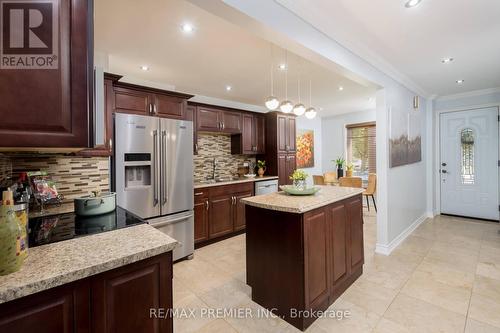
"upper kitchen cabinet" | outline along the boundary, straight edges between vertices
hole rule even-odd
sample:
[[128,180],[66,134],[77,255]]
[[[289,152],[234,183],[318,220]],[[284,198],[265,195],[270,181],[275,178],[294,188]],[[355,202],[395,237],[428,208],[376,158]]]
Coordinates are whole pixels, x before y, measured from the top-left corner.
[[114,112],[142,115],[155,116],[166,118],[181,119],[186,119],[185,111],[187,104],[187,100],[194,96],[177,92],[167,91],[118,81],[114,83],[114,94],[113,98]]
[[240,112],[228,110],[221,108],[203,105],[197,105],[196,109],[197,119],[197,130],[203,132],[216,132],[232,134],[241,133],[242,116]]
[[263,154],[265,151],[265,117],[261,115],[249,113],[242,113],[242,125],[241,134],[233,135],[231,139],[231,154]]
[[296,119],[294,115],[277,112],[270,112],[265,115],[265,153],[257,157],[266,160],[267,172],[270,174],[279,176],[279,185],[291,184],[289,177],[296,168]]
[[[35,2],[23,3],[2,3],[4,16],[3,47],[1,52],[0,73],[0,112],[2,119],[0,123],[0,147],[9,147],[85,148],[90,146],[89,126],[93,101],[92,91],[93,67],[93,0],[66,0],[40,3]],[[34,12],[39,13],[41,22],[39,27],[31,29],[28,21],[14,22],[17,17],[27,17]],[[10,27],[22,26],[24,34],[17,34],[9,32]],[[22,11],[23,15],[5,14]]]

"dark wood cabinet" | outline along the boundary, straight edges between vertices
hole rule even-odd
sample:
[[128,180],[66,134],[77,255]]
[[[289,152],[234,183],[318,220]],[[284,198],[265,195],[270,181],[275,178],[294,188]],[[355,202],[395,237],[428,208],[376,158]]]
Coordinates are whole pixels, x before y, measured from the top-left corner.
[[171,251],[167,254],[149,259],[101,274],[92,279],[91,284],[92,326],[92,332],[99,333],[125,332],[136,333],[173,332],[172,321],[159,318],[150,318],[150,309],[172,309],[172,276]]
[[223,194],[215,195],[210,197],[209,218],[209,237],[212,238],[220,237],[233,232],[233,197],[231,193],[221,193]]
[[231,111],[213,106],[198,105],[196,110],[197,116],[197,130],[207,132],[216,132],[232,134],[241,133],[242,119],[241,113],[236,111]]
[[185,119],[193,122],[193,154],[196,155],[198,154],[198,141],[197,126],[196,111],[196,107],[188,104],[186,108],[185,117]]
[[243,113],[241,117],[242,121],[242,125],[241,134],[232,135],[231,140],[231,154],[245,154],[249,155],[258,154],[263,154],[265,151],[265,118],[260,115],[256,115],[248,113]]
[[119,332],[170,333],[173,329],[173,323],[172,318],[150,318],[150,308],[172,309],[172,251],[164,254],[134,263],[106,272],[5,303],[0,305],[0,332],[28,333],[35,332],[45,333],[62,332],[89,333]]
[[252,288],[252,300],[269,309],[299,329],[304,330],[315,320],[315,316],[291,316],[291,308],[300,311],[317,311],[326,309],[362,274],[364,259],[362,205],[362,195],[356,196],[300,214],[270,210],[247,205],[245,209],[247,221],[246,232],[246,252],[247,282]]
[[209,211],[209,202],[208,191],[202,190],[194,190],[194,238],[195,244],[209,239],[208,229]]
[[178,97],[157,93],[154,96],[153,112],[156,116],[175,119],[185,119],[185,113],[186,99]]
[[124,113],[131,114],[143,115],[143,116],[152,114],[152,104],[154,99],[154,95],[146,91],[135,89],[128,88],[124,87],[114,87],[114,112]]
[[241,199],[253,196],[254,195],[254,191],[253,190],[249,191],[243,192],[238,193],[234,195],[235,199],[234,200],[234,214],[233,218],[234,224],[234,231],[244,230],[246,225],[245,220],[245,204],[241,203]]
[[286,114],[279,112],[270,112],[265,115],[265,153],[259,155],[257,158],[266,160],[268,174],[279,176],[279,185],[291,184],[289,177],[296,168],[296,145],[295,141],[296,131],[296,120],[294,115]]
[[244,212],[245,206],[240,200],[246,197],[254,196],[254,182],[215,186],[198,189],[195,189],[194,194],[195,207],[194,211],[195,217],[195,244],[206,244],[208,240],[211,242],[236,233],[245,229],[245,216]]
[[205,107],[198,106],[196,111],[197,117],[197,131],[217,132],[221,130],[221,126],[220,125],[221,121],[220,110],[216,109]]
[[92,0],[69,0],[60,2],[57,19],[59,32],[50,47],[56,44],[54,56],[47,55],[52,59],[57,59],[57,64],[50,68],[0,68],[0,112],[2,119],[0,123],[0,147],[44,147],[85,148],[90,147],[90,125],[93,100],[93,4]]

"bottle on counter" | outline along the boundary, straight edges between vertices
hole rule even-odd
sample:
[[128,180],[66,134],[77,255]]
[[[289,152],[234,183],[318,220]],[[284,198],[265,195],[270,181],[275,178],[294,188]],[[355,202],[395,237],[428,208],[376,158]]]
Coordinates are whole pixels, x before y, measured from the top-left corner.
[[22,228],[14,211],[12,191],[3,191],[3,203],[0,207],[0,275],[5,275],[19,270],[22,265],[27,254],[27,236],[24,228]]

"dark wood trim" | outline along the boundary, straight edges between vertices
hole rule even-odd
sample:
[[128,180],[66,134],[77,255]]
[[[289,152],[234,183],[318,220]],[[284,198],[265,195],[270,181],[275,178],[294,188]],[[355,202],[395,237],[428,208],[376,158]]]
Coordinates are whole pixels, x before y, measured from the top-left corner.
[[177,97],[183,99],[189,99],[193,97],[194,95],[183,93],[155,88],[143,86],[135,84],[124,82],[122,82],[118,80],[119,81],[114,81],[113,86],[143,91],[145,92],[156,93],[173,97]]

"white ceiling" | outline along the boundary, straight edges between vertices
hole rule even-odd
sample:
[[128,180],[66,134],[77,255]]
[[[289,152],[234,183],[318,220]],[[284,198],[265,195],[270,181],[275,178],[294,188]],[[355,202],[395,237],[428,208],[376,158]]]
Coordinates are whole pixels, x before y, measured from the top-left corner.
[[[95,5],[95,47],[98,60],[104,55],[110,72],[127,76],[138,82],[156,83],[160,87],[173,87],[179,91],[247,104],[261,106],[270,92],[271,47],[270,43],[192,4],[182,0],[150,0],[146,2],[133,0],[96,0]],[[297,80],[301,72],[301,98],[303,103],[309,106],[309,77],[312,81],[312,103],[317,109],[322,108],[318,115],[325,116],[374,108],[374,87],[368,87],[350,80],[339,74],[289,53],[288,98],[295,102],[298,101]],[[275,66],[275,93],[281,100],[285,98],[284,84],[285,78],[284,72],[277,69],[279,63],[284,62],[285,51],[274,45],[273,50]],[[195,26],[195,31],[190,34],[183,33],[180,28],[185,21]],[[148,72],[140,69],[140,65],[147,65],[151,68]],[[225,90],[226,84],[232,86],[230,93]],[[343,92],[338,90],[338,86],[344,86]]]
[[[402,77],[407,78],[425,91],[429,95],[446,95],[496,87],[500,87],[500,0],[424,0],[416,7],[408,9],[404,6],[406,0],[378,0],[374,1],[360,0],[275,0],[318,29],[381,69],[395,69]],[[441,63],[441,58],[453,57],[454,61],[446,65]],[[457,79],[465,79],[464,85],[456,85]]]

